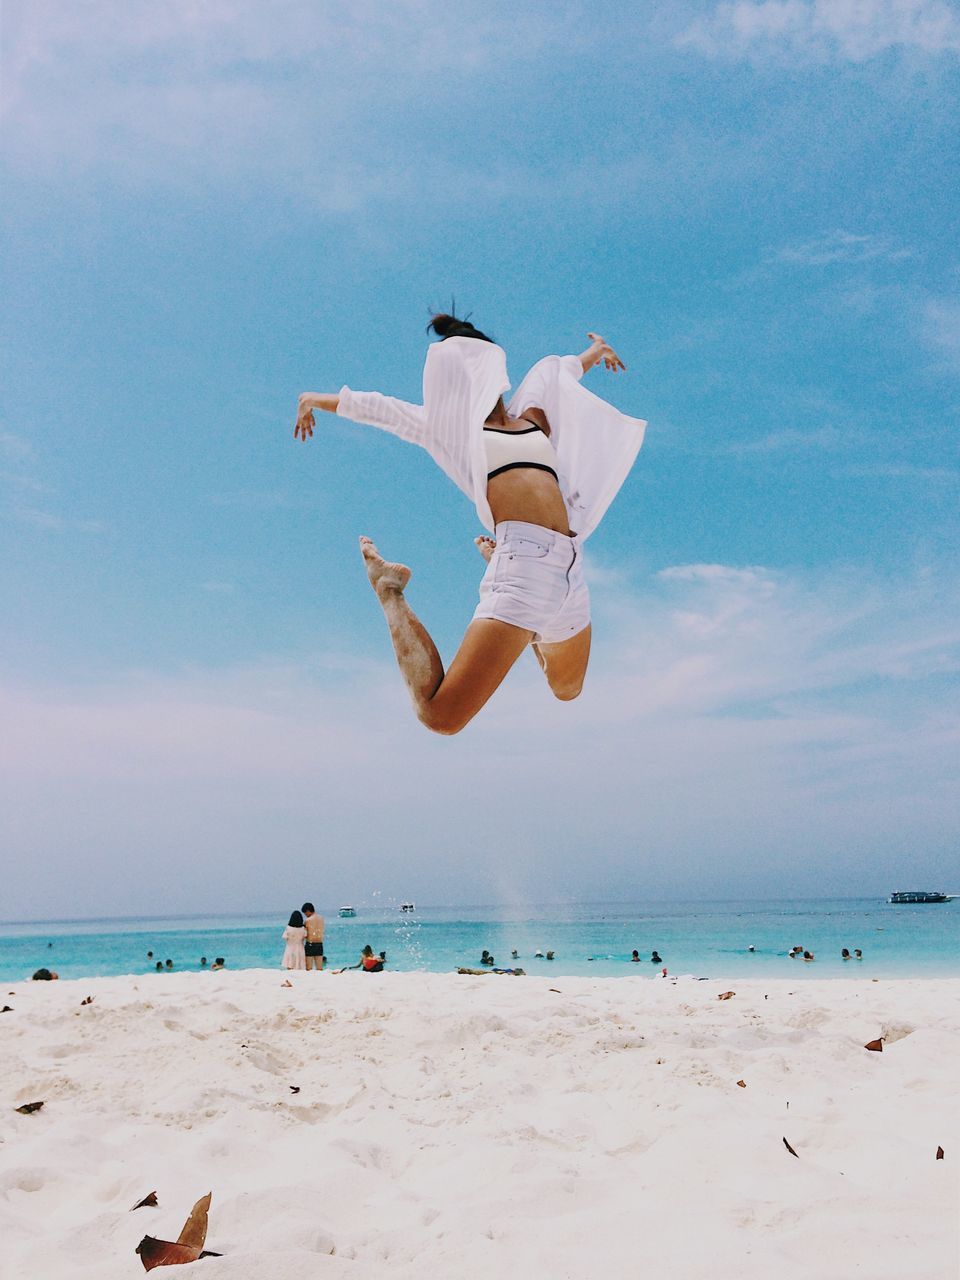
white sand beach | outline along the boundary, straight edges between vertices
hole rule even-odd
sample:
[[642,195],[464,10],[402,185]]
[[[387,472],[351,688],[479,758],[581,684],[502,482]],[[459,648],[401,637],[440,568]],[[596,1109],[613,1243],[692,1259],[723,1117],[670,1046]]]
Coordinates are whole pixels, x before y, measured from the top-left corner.
[[[134,1248],[145,1234],[174,1240],[196,1198],[213,1191],[207,1247],[224,1255],[189,1264],[205,1280],[418,1277],[550,1280],[648,1276],[676,1280],[871,1276],[871,1280],[945,1280],[958,1274],[960,981],[715,981],[391,974],[291,974],[259,970],[6,985],[0,996],[13,1010],[0,1016],[0,1269],[5,1280],[112,1280],[144,1274]],[[42,1099],[43,1110],[22,1116],[15,1107]],[[160,1206],[129,1210],[152,1190]],[[882,1035],[882,1053],[862,1047]]]

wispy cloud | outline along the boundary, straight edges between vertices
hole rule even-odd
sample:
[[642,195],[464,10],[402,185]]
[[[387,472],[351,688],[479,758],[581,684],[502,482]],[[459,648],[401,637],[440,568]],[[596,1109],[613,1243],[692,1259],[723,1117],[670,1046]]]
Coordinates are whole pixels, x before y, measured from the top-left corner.
[[695,21],[676,39],[678,44],[714,58],[748,59],[756,62],[861,63],[893,49],[930,56],[960,54],[960,16],[943,0],[736,0],[732,3],[719,3],[710,15]]
[[[316,874],[317,842],[339,854],[322,865],[332,893],[359,883],[351,857],[362,856],[362,882],[398,885],[400,863],[409,889],[446,878],[458,896],[486,892],[511,867],[529,895],[548,882],[583,890],[590,876],[642,871],[647,889],[669,888],[669,859],[638,860],[637,849],[674,850],[687,875],[701,868],[707,884],[718,887],[717,856],[731,893],[766,876],[769,887],[811,885],[849,839],[872,842],[872,876],[899,844],[956,820],[957,792],[948,782],[960,740],[960,703],[954,682],[960,666],[960,597],[951,579],[933,572],[890,581],[863,574],[801,575],[755,566],[692,564],[669,567],[636,589],[619,582],[596,584],[597,650],[584,697],[572,705],[552,701],[533,662],[522,662],[492,703],[460,739],[436,739],[415,724],[393,662],[327,661],[117,678],[99,689],[33,688],[0,692],[5,731],[0,746],[22,866],[32,848],[50,849],[50,887],[79,901],[138,849],[136,892],[162,891],[168,908],[172,872],[186,901],[212,906],[211,882],[223,889],[222,867],[255,898],[271,891],[278,872],[263,851],[283,848],[283,873]],[[497,805],[484,805],[485,760],[496,761]]]
[[953,298],[935,298],[927,300],[923,309],[922,322],[924,335],[928,343],[942,356],[945,365],[950,371],[960,373],[960,300]]
[[14,506],[13,515],[20,521],[36,528],[53,532],[74,532],[88,534],[102,533],[107,527],[103,520],[88,518],[79,518],[36,507]]
[[765,256],[767,261],[776,261],[811,267],[838,264],[856,264],[881,259],[895,262],[914,257],[915,249],[897,243],[893,237],[883,234],[858,234],[838,229],[809,240],[788,244],[767,252]]
[[574,18],[453,8],[436,0],[401,0],[389,7],[362,0],[345,7],[328,0],[290,0],[266,7],[239,0],[168,0],[164,5],[118,5],[112,0],[93,0],[82,9],[62,0],[47,0],[20,8],[5,29],[3,109],[5,148],[11,162],[32,172],[61,176],[106,167],[122,185],[184,180],[203,188],[223,177],[271,177],[321,208],[346,212],[372,197],[389,198],[416,191],[424,176],[394,145],[376,146],[380,116],[411,111],[426,119],[444,90],[493,68],[507,45],[520,66],[578,36]]
[[728,441],[714,447],[714,452],[746,458],[784,453],[835,452],[861,443],[863,433],[854,429],[843,429],[830,425],[809,429],[785,428],[751,439]]
[[30,441],[14,433],[4,430],[0,430],[0,454],[12,462],[23,462],[35,456]]
[[261,490],[246,489],[210,495],[209,501],[214,507],[265,510],[290,509],[298,504],[290,495],[279,490]]
[[940,482],[956,484],[960,481],[960,468],[936,467],[905,463],[887,463],[879,462],[853,465],[844,469],[845,474],[858,476],[915,480],[923,482]]

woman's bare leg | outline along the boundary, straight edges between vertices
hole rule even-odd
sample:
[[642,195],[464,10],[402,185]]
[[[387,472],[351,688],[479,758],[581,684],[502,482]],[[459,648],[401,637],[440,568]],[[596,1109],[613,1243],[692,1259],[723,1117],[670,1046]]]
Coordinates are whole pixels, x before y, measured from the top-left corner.
[[360,538],[361,548],[369,578],[385,614],[398,662],[419,719],[427,727],[441,734],[454,734],[464,727],[491,697],[532,638],[533,632],[494,620],[477,620],[471,623],[446,675],[436,646],[402,594],[411,574],[408,567],[383,560],[370,538]]
[[561,700],[573,700],[581,693],[589,660],[592,632],[590,624],[568,640],[552,644],[534,643],[532,647],[554,695]]
[[[590,625],[568,640],[552,644],[532,643],[531,647],[540,666],[546,676],[552,692],[559,700],[574,700],[581,692],[589,660],[592,632]],[[474,539],[482,558],[489,563],[495,549],[495,540],[484,535]]]

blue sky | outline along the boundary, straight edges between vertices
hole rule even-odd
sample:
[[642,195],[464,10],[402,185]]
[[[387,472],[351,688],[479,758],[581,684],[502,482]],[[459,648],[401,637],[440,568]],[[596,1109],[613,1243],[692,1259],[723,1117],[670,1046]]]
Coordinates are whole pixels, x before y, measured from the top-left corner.
[[[434,901],[882,892],[897,887],[958,887],[960,275],[957,190],[960,11],[938,0],[646,4],[610,19],[591,6],[404,4],[4,2],[3,11],[4,396],[0,424],[0,783],[5,871],[0,917],[223,909],[392,894]],[[581,349],[588,328],[607,334],[629,366],[619,380],[593,371],[590,387],[651,424],[636,469],[588,548],[597,632],[593,670],[578,704],[554,705],[531,662],[516,670],[484,715],[457,740],[433,739],[413,721],[355,546],[361,532],[415,568],[411,597],[449,659],[472,612],[480,571],[472,509],[423,454],[370,429],[326,419],[306,449],[291,439],[297,392],[351,385],[417,398],[428,314],[452,298],[505,346],[514,382],[540,354]]]

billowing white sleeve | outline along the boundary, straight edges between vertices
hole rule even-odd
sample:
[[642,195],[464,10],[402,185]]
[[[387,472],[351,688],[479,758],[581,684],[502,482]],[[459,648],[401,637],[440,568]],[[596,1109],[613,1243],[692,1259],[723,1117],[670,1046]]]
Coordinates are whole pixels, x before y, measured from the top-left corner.
[[560,370],[579,381],[583,376],[583,369],[578,356],[549,356],[540,360],[529,370],[509,404],[509,412],[515,416],[521,414],[528,408],[535,407],[540,408],[549,413],[545,402],[553,398]]
[[413,404],[376,392],[355,391],[344,385],[339,393],[338,415],[356,422],[381,428],[402,439],[425,447],[426,419],[423,406]]

